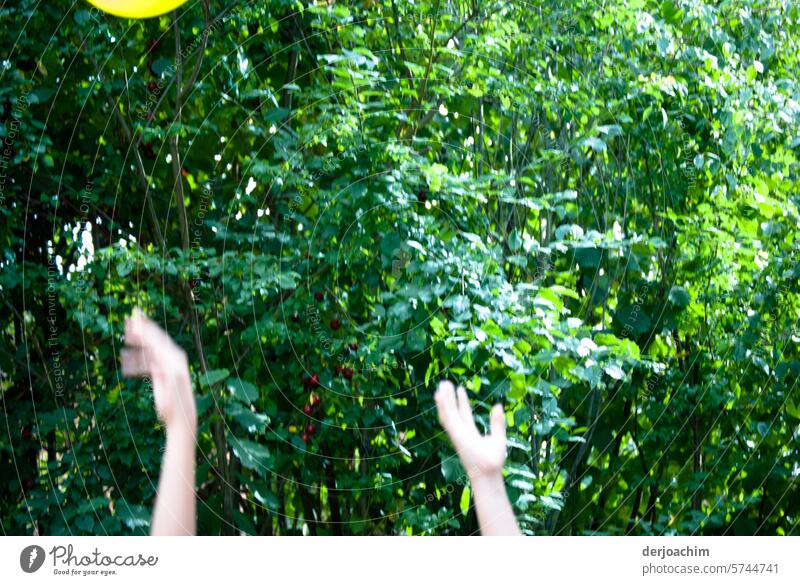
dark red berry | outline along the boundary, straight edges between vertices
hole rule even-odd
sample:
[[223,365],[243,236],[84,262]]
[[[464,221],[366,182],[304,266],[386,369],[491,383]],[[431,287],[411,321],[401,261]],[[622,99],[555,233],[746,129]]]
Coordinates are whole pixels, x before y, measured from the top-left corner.
[[313,408],[311,404],[306,404],[303,408],[303,412],[307,415],[311,415],[313,411]]
[[316,429],[315,425],[311,424],[308,424],[306,427],[306,432],[308,435],[312,435],[315,434],[316,430]]
[[337,374],[341,374],[343,372],[343,368],[341,365],[337,364],[335,367],[335,370]]
[[349,346],[350,350],[355,352],[356,351],[358,350],[358,343],[351,343]]
[[316,294],[315,292],[315,297],[316,301],[321,302],[324,300],[324,294],[321,292],[317,292]]
[[34,486],[34,481],[31,479],[26,479],[24,483],[24,488],[27,492],[28,491],[32,490]]
[[154,92],[158,89],[158,85],[154,80],[153,82],[152,80],[148,82],[147,87],[148,91],[152,93],[153,92]]
[[333,319],[330,324],[331,329],[335,331],[335,330],[339,330],[341,326],[341,321],[338,319]]
[[418,201],[421,203],[425,203],[427,200],[427,195],[425,191],[424,190],[419,192],[418,197]]
[[156,157],[155,153],[152,146],[148,143],[142,145],[143,154],[149,159],[155,159]]
[[151,52],[157,50],[160,45],[160,40],[153,38],[152,38],[148,40],[148,52]]
[[354,374],[354,370],[350,368],[344,368],[342,373],[346,379],[351,380]]
[[311,387],[317,387],[320,385],[320,381],[318,376],[317,374],[313,374],[310,379],[310,383]]
[[309,434],[305,432],[301,434],[301,439],[302,439],[304,443],[308,444],[309,443],[311,438]]
[[321,403],[321,398],[320,396],[316,394],[312,394],[311,397],[311,405],[315,407]]
[[298,314],[296,313],[292,315],[291,316],[291,320],[296,323],[299,322],[300,319]]

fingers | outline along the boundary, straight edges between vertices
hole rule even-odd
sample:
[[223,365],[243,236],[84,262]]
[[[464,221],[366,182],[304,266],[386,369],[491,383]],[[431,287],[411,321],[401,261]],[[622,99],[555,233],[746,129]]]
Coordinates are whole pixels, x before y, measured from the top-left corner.
[[458,408],[459,414],[466,425],[477,430],[475,423],[468,396],[465,390],[462,386],[457,387]]
[[120,352],[122,371],[123,375],[127,377],[139,377],[149,374],[151,366],[147,358],[146,352],[141,348],[124,348]]
[[174,344],[172,338],[159,326],[152,320],[143,314],[142,313],[141,321],[144,333],[147,337],[151,344],[160,348],[171,348]]
[[441,380],[435,396],[440,422],[454,442],[460,437],[464,437],[473,432],[478,433],[467,394],[464,388],[459,386],[457,391],[449,380]]
[[124,339],[127,346],[141,346],[145,344],[145,339],[142,324],[141,312],[137,309],[134,309],[133,313],[125,320]]
[[506,438],[506,431],[505,416],[502,404],[495,404],[492,409],[490,416],[490,433],[492,437],[502,440],[504,445]]
[[145,315],[139,308],[135,308],[132,313],[125,321],[125,329],[124,333],[126,346],[121,353],[122,370],[125,376],[141,376],[154,374],[156,370],[169,370],[173,368],[177,369],[186,366],[185,354],[159,326]]
[[147,348],[159,352],[165,352],[173,347],[174,343],[167,333],[153,321],[150,319],[138,307],[133,310],[131,315],[125,322],[125,343],[129,346],[137,346]]
[[440,422],[447,432],[451,434],[458,422],[460,417],[458,409],[454,387],[452,383],[446,380],[442,380],[439,385],[434,397],[437,406],[437,410]]

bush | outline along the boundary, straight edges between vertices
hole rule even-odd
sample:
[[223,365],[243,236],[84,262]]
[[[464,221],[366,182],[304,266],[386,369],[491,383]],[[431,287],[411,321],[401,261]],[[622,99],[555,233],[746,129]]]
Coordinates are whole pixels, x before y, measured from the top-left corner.
[[191,355],[201,423],[197,453],[200,534],[464,534],[478,529],[466,480],[436,420],[432,397],[435,380],[449,376],[468,387],[484,424],[492,402],[504,402],[509,428],[508,488],[525,532],[558,534],[782,534],[796,525],[800,501],[790,497],[797,474],[798,376],[798,167],[797,6],[786,2],[717,4],[682,1],[577,2],[562,10],[552,3],[366,2],[358,7],[281,1],[191,6],[173,17],[128,22],[79,7],[21,0],[2,9],[5,34],[2,103],[5,133],[2,242],[0,387],[4,416],[0,455],[7,479],[0,488],[4,533],[126,534],[146,532],[163,443],[146,382],[122,380],[117,369],[122,319],[138,304],[156,318]]

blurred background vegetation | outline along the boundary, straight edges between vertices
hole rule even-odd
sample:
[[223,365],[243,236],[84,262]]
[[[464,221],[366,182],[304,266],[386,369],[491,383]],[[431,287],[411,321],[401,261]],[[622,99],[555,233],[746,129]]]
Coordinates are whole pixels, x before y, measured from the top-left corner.
[[468,485],[436,418],[431,391],[446,376],[468,387],[483,425],[492,402],[504,402],[509,426],[508,491],[525,531],[538,534],[789,534],[799,523],[800,330],[798,4],[787,0],[546,2],[454,0],[330,2],[190,0],[173,15],[134,22],[101,14],[84,2],[18,0],[1,6],[0,298],[0,466],[0,525],[4,534],[127,534],[147,532],[164,440],[146,382],[122,380],[117,366],[122,320],[137,304],[153,315],[190,354],[200,416],[198,459],[199,533],[204,534],[469,534],[478,530]]

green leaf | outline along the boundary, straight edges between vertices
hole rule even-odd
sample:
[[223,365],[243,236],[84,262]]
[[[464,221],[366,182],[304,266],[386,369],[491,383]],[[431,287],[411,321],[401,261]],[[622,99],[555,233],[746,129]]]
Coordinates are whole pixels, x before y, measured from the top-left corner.
[[425,170],[426,179],[431,193],[435,193],[439,191],[443,184],[443,178],[447,175],[448,171],[447,167],[438,163],[434,163]]
[[256,500],[273,512],[280,510],[280,501],[278,498],[265,483],[261,482],[249,486]]
[[580,248],[575,251],[575,259],[581,268],[596,268],[599,266],[601,258],[601,251],[594,247],[592,248]]
[[590,148],[597,153],[601,153],[605,151],[607,147],[605,141],[597,137],[587,137],[580,141],[580,144]]
[[[239,378],[230,378],[227,383],[227,387],[233,397],[245,403],[250,403],[256,400],[259,396],[259,390],[252,384]],[[223,371],[227,373],[227,369]]]
[[469,510],[471,501],[471,491],[469,486],[465,485],[462,491],[460,499],[460,508],[462,515],[466,516]]
[[94,517],[90,515],[86,514],[87,515],[80,515],[76,518],[75,523],[78,528],[84,533],[91,533],[94,526]]
[[617,309],[614,318],[623,332],[630,332],[637,336],[647,333],[651,329],[652,323],[650,318],[641,305],[635,304],[631,305],[625,305]]
[[225,379],[229,376],[229,371],[223,368],[222,369],[210,370],[205,374],[200,376],[200,382],[201,386],[212,386]]
[[610,365],[603,368],[603,371],[612,378],[616,380],[622,380],[625,376],[624,371],[617,365]]
[[42,104],[47,102],[55,93],[55,89],[49,88],[38,88],[28,93],[28,99],[31,104]]
[[691,301],[691,297],[689,293],[685,288],[678,286],[673,286],[669,293],[669,301],[673,304],[681,308],[688,306]]
[[456,455],[451,455],[451,456],[444,458],[441,463],[441,470],[445,481],[449,483],[457,481],[464,478],[465,476],[463,469]]
[[162,76],[166,72],[169,67],[174,67],[173,61],[169,59],[161,57],[155,60],[152,64],[152,69],[154,73],[158,76]]
[[269,417],[264,414],[254,412],[242,404],[237,402],[233,402],[225,406],[225,413],[229,416],[233,417],[248,433],[256,433],[265,431],[269,421]]
[[132,505],[120,504],[116,516],[130,529],[144,528],[150,526],[150,510],[141,505]]
[[266,471],[267,464],[270,458],[270,453],[267,447],[249,440],[237,438],[231,435],[229,441],[235,455],[238,457],[244,467],[254,470],[262,474]]

